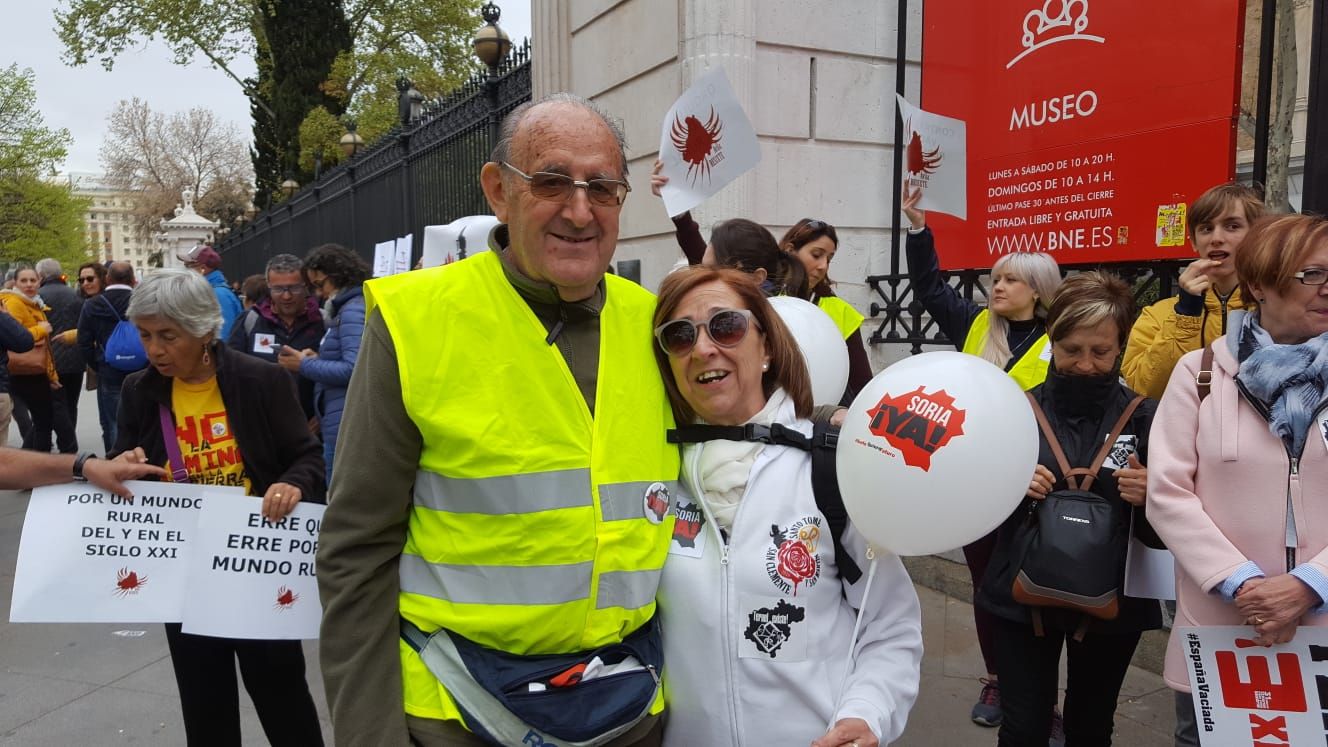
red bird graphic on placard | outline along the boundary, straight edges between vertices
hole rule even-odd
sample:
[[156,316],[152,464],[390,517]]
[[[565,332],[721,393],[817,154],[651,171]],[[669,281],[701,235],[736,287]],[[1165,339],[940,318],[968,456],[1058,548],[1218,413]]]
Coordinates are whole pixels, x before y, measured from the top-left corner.
[[913,175],[934,173],[943,160],[939,146],[929,151],[925,151],[920,135],[914,131],[906,149],[906,162],[909,173]]
[[121,597],[137,593],[138,591],[148,580],[146,576],[140,578],[137,573],[126,568],[122,568],[117,573],[117,579],[116,588],[113,593]]
[[300,597],[300,595],[294,592],[287,587],[281,586],[277,591],[277,598],[273,609],[285,610],[291,608]]
[[681,121],[675,113],[675,121],[671,128],[670,139],[684,161],[689,164],[687,173],[694,186],[698,175],[710,179],[711,162],[710,155],[718,148],[722,135],[722,122],[711,106],[709,118],[704,124],[695,116],[689,115]]

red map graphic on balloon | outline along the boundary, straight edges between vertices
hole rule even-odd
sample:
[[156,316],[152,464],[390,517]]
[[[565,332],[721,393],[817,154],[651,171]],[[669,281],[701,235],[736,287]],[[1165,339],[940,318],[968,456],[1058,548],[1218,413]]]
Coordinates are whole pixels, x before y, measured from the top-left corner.
[[954,437],[962,434],[966,411],[957,407],[954,399],[943,390],[930,394],[924,393],[924,386],[894,398],[887,392],[873,409],[866,411],[871,419],[869,431],[884,438],[902,454],[906,465],[929,471],[931,464],[931,456],[946,445]]

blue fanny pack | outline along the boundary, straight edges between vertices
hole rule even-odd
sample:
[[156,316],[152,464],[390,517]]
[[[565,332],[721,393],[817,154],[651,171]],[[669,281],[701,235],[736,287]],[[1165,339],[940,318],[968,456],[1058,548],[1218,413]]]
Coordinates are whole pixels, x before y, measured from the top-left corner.
[[[548,747],[594,747],[622,735],[647,716],[658,695],[663,662],[662,643],[657,618],[653,618],[621,642],[576,654],[521,656],[492,649],[442,629],[428,635],[404,618],[401,622],[401,636],[445,687],[460,709],[467,728],[491,744],[536,744]],[[634,658],[641,666],[585,679],[581,678],[587,667],[620,665]]]

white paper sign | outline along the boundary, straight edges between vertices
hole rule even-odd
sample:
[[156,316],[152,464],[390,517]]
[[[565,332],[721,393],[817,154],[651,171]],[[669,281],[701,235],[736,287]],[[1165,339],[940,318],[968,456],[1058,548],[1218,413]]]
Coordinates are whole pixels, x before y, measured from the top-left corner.
[[273,355],[278,351],[274,349],[276,341],[275,335],[268,333],[258,333],[254,334],[253,353]]
[[1131,536],[1127,549],[1124,590],[1125,594],[1130,597],[1169,600],[1175,600],[1175,558],[1169,550],[1149,548],[1137,539]]
[[698,205],[756,165],[760,159],[760,150],[755,131],[738,101],[722,67],[717,67],[698,79],[673,105],[664,118],[659,153],[663,166],[661,173],[670,179],[661,191],[668,215],[676,216]]
[[373,277],[383,277],[393,274],[393,267],[395,259],[396,241],[377,242],[374,250],[373,273]]
[[425,227],[422,254],[422,267],[436,267],[459,260],[465,256],[470,256],[489,249],[488,238],[491,231],[499,222],[495,216],[489,215],[464,216],[446,225]]
[[941,212],[966,220],[967,190],[966,125],[964,121],[930,113],[913,106],[902,97],[896,95],[904,126],[904,155],[899,160],[903,173],[904,183],[910,187],[924,189],[918,209]]
[[287,518],[270,524],[261,515],[262,498],[242,497],[232,500],[210,500],[202,510],[190,560],[190,580],[182,620],[184,632],[219,637],[254,639],[317,639],[321,612],[315,573],[315,552],[325,506],[301,502]]
[[1322,744],[1325,738],[1324,710],[1328,710],[1328,687],[1321,695],[1315,676],[1328,676],[1328,628],[1300,626],[1291,642],[1265,648],[1254,643],[1252,627],[1181,627],[1176,630],[1188,670],[1200,740],[1204,747],[1236,747]]
[[407,234],[407,235],[397,239],[395,243],[395,257],[393,273],[400,273],[409,271],[411,268],[411,264],[410,260],[412,252],[413,240],[413,234]]
[[233,498],[243,493],[240,489],[159,482],[133,481],[127,483],[136,496],[127,500],[82,483],[37,488],[32,492],[23,528],[15,574],[10,622],[180,622],[188,569],[188,556],[201,506],[210,498]]

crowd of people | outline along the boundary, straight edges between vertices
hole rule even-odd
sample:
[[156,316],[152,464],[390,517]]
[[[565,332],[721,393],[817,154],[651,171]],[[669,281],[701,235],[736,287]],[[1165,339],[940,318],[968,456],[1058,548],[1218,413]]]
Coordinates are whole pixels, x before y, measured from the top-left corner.
[[[673,219],[685,260],[654,294],[608,272],[629,187],[622,129],[593,102],[561,93],[513,110],[479,179],[498,222],[486,251],[460,262],[374,280],[363,257],[337,244],[277,256],[233,292],[210,246],[181,252],[185,270],[155,272],[138,283],[127,263],[83,264],[73,291],[52,259],[18,270],[0,299],[0,419],[24,406],[23,447],[35,451],[29,483],[55,482],[66,469],[118,492],[134,477],[241,486],[276,520],[304,501],[328,502],[316,559],[323,616],[319,658],[338,744],[581,744],[627,745],[810,744],[814,747],[877,747],[901,736],[919,690],[923,634],[918,599],[900,558],[868,543],[818,469],[818,447],[871,376],[857,311],[835,294],[829,273],[840,233],[823,219],[799,219],[779,238],[743,217],[718,222],[707,241],[689,213]],[[915,297],[957,349],[1001,367],[1026,393],[1040,426],[1038,460],[1022,502],[996,530],[964,547],[985,674],[970,717],[1007,746],[1111,745],[1118,694],[1142,632],[1162,627],[1162,604],[1124,593],[1125,546],[1133,539],[1173,550],[1177,563],[1176,625],[1251,625],[1259,643],[1286,642],[1328,602],[1328,520],[1317,500],[1328,468],[1328,427],[1318,418],[1328,403],[1328,220],[1298,215],[1269,216],[1252,189],[1221,184],[1195,200],[1186,225],[1198,257],[1179,277],[1179,293],[1136,313],[1133,288],[1106,270],[1064,274],[1050,254],[1008,254],[995,262],[986,306],[964,299],[945,281],[918,191],[904,191],[908,265]],[[299,644],[197,637],[166,626],[190,744],[240,743],[237,668],[273,744],[322,744]],[[851,365],[842,398],[816,403],[798,343],[768,299],[785,294],[821,307],[841,330]],[[1105,517],[1103,535],[1074,549],[1073,577],[1105,583],[1106,594],[1040,587],[1038,511],[1063,501]],[[1164,677],[1176,691],[1176,745],[1200,744],[1180,649],[1173,633]],[[70,429],[82,386],[97,390],[105,459],[79,451]],[[236,460],[187,459],[217,447],[197,426],[205,412],[239,452]],[[140,347],[138,371],[115,336],[129,325]],[[14,453],[0,450],[0,483],[14,485]],[[1061,653],[1066,652],[1065,702],[1058,702]]]

